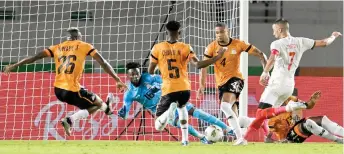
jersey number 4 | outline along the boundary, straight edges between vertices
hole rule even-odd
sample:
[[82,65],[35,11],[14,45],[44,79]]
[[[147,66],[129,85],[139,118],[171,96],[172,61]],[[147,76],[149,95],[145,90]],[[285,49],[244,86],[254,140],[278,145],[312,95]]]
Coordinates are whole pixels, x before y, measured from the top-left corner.
[[172,63],[177,61],[175,60],[177,59],[169,59],[167,60],[168,64],[168,70],[170,71],[174,70],[175,74],[171,73],[169,73],[169,77],[172,78],[176,79],[180,77],[179,70],[179,68],[175,66],[172,66]]
[[74,55],[70,55],[68,56],[62,56],[58,58],[58,62],[61,62],[60,66],[58,68],[58,74],[60,74],[63,70],[65,74],[72,74],[74,70],[75,66],[75,63],[72,62],[76,61],[76,56]]

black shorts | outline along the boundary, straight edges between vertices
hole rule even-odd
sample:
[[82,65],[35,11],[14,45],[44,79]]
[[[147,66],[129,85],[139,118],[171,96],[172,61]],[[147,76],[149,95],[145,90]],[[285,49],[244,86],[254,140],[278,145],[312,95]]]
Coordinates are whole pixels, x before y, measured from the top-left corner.
[[91,92],[89,92],[86,90],[82,88],[81,88],[79,92],[74,92],[62,89],[55,87],[54,89],[56,97],[61,101],[77,107],[80,109],[87,109],[93,106],[95,106],[93,102],[96,100],[96,95]]
[[228,92],[233,93],[237,96],[235,97],[238,98],[244,86],[244,80],[241,79],[236,77],[234,77],[230,78],[224,85],[218,87],[219,91],[219,99],[221,100],[224,93]]
[[179,104],[177,105],[180,107],[184,105],[189,101],[190,95],[190,91],[188,90],[185,91],[181,91],[170,93],[161,97],[160,101],[157,106],[156,112],[156,116],[158,117],[164,113],[165,111],[169,109],[170,104],[174,102]]
[[307,130],[304,125],[307,119],[305,118],[304,118],[299,121],[295,123],[295,124],[290,130],[287,135],[286,139],[291,142],[294,143],[303,143],[306,139],[312,135],[312,133]]

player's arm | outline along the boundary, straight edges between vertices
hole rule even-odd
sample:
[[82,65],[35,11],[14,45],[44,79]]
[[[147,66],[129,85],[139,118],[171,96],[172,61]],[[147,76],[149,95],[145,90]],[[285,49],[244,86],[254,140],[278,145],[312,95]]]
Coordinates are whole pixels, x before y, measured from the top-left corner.
[[130,111],[131,106],[133,102],[133,95],[130,89],[129,89],[124,93],[123,104],[122,108],[118,110],[118,116],[122,118],[123,119],[127,119],[129,111]]
[[150,58],[150,62],[148,68],[148,73],[150,74],[154,74],[155,69],[158,63],[158,56],[159,50],[158,52],[158,47],[154,46],[151,52]]
[[343,35],[339,32],[335,32],[337,31],[333,32],[331,36],[327,38],[320,40],[315,40],[314,47],[324,47],[330,45],[337,37]]
[[251,52],[248,52],[249,55],[251,55],[255,56],[259,58],[261,63],[263,67],[264,68],[265,68],[267,61],[267,57],[262,51],[257,48],[253,46],[251,47],[253,48]]
[[[201,98],[201,95],[203,95],[205,89],[205,85],[208,72],[207,74],[207,67],[203,67],[205,68],[201,68],[199,76],[199,89],[198,89],[196,98],[199,99]],[[209,59],[213,57],[213,45],[211,44],[209,45],[208,45],[204,53],[204,60],[205,60]]]
[[4,69],[4,73],[9,74],[11,71],[12,70],[18,67],[19,66],[32,63],[36,61],[44,58],[49,56],[47,52],[45,51],[43,51],[38,53],[34,56],[33,56],[25,58],[18,62],[14,64],[7,65]]
[[319,100],[321,96],[321,92],[319,91],[315,91],[317,92],[314,92],[310,98],[306,103],[307,107],[307,109],[312,109],[318,101]]
[[270,76],[269,73],[273,67],[277,56],[278,56],[279,52],[279,49],[275,42],[272,42],[270,46],[271,52],[269,57],[264,68],[263,67],[263,71],[260,77],[260,79],[259,83],[263,86],[267,86],[268,82]]
[[115,72],[112,66],[97,52],[95,52],[92,57],[97,61],[104,70],[107,73],[113,78],[116,80],[117,84],[117,88],[118,88],[122,91],[126,89],[127,89],[127,87],[121,80]]
[[195,56],[194,55],[191,59],[192,64],[194,64],[197,68],[198,69],[204,68],[214,63],[218,60],[222,58],[223,55],[226,50],[226,48],[221,48],[219,51],[217,56],[210,58],[205,59],[201,61]]

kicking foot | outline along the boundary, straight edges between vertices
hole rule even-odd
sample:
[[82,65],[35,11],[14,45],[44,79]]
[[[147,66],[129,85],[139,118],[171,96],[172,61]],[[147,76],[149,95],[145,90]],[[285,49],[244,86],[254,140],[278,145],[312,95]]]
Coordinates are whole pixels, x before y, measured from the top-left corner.
[[189,144],[189,142],[188,141],[184,141],[184,143],[183,141],[181,145],[184,146],[188,146]]
[[343,144],[343,138],[339,138],[334,142],[337,142],[339,144]]
[[286,110],[287,112],[291,112],[299,109],[306,109],[307,107],[305,103],[301,102],[296,102],[290,101],[286,106]]
[[213,144],[213,142],[209,141],[205,138],[205,136],[201,138],[200,141],[201,143],[206,144]]
[[64,128],[65,132],[67,135],[68,136],[72,135],[71,134],[71,130],[72,122],[70,118],[68,117],[67,117],[63,119],[62,118],[61,123]]
[[105,114],[109,115],[113,114],[112,107],[112,105],[115,101],[115,99],[112,93],[109,93],[107,97],[106,102],[105,102],[107,106],[106,110],[105,111],[104,110]]
[[233,145],[235,146],[242,145],[247,145],[248,144],[247,140],[243,138],[239,138]]

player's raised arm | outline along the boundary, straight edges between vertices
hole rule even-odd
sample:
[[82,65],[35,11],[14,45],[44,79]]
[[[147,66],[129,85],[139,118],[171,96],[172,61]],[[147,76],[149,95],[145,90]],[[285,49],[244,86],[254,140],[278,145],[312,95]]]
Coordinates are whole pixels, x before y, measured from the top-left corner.
[[133,102],[133,99],[134,95],[131,89],[130,88],[124,93],[123,100],[123,104],[122,108],[118,110],[118,116],[122,118],[123,119],[127,119],[128,114],[130,110],[131,106]]
[[259,58],[261,63],[263,67],[264,68],[265,68],[267,61],[267,57],[262,51],[255,47],[254,48],[251,53],[250,51],[249,54],[250,55],[251,55],[255,56]]
[[91,57],[96,60],[105,71],[107,73],[116,80],[117,84],[117,88],[121,90],[119,91],[123,91],[128,88],[127,87],[120,79],[114,71],[111,65],[97,52],[95,52],[95,54]]
[[324,47],[330,45],[337,37],[343,35],[339,32],[335,31],[336,32],[333,32],[331,36],[327,38],[320,40],[315,40],[314,46],[317,47]]
[[40,52],[34,56],[29,57],[25,58],[18,62],[14,64],[12,64],[5,66],[4,70],[2,71],[6,74],[9,74],[11,71],[12,70],[19,66],[32,63],[36,61],[49,56],[47,52],[45,51],[41,51],[43,52]]

